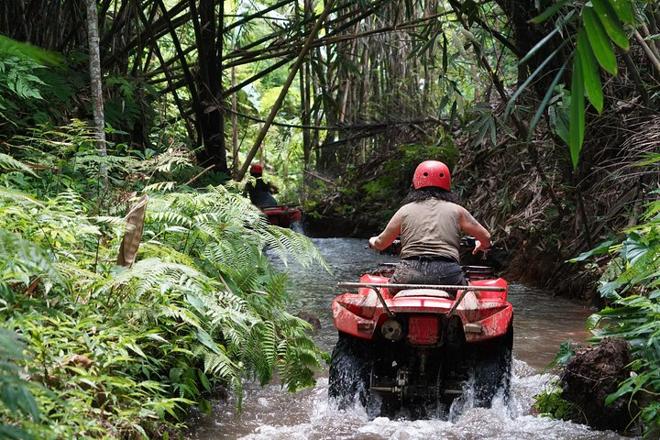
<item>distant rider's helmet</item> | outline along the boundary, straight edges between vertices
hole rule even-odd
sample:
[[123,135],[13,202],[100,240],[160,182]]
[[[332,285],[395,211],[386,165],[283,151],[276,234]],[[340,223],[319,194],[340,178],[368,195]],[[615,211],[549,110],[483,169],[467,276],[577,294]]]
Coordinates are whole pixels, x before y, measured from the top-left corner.
[[450,192],[451,186],[451,177],[449,169],[443,162],[432,160],[421,162],[416,168],[413,179],[413,185],[414,189],[417,189],[429,187],[437,187]]
[[262,176],[263,170],[263,166],[260,164],[252,164],[250,168],[250,174],[255,177],[258,177]]

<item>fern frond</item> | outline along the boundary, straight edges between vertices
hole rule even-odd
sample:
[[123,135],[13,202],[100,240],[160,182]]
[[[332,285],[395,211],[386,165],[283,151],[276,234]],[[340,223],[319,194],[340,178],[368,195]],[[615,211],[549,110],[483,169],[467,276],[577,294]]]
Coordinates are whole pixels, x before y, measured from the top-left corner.
[[31,168],[22,162],[4,153],[0,153],[0,170],[7,172],[10,171],[19,171],[36,177],[37,176]]
[[235,363],[222,351],[216,353],[208,352],[204,353],[204,371],[218,376],[227,379],[241,376],[237,372],[239,369]]
[[4,199],[11,202],[14,202],[21,205],[26,204],[42,208],[46,206],[45,205],[32,196],[25,193],[24,192],[9,188],[0,187],[0,199]]
[[144,192],[166,192],[171,191],[175,189],[178,183],[171,181],[166,181],[164,182],[159,182],[145,186]]

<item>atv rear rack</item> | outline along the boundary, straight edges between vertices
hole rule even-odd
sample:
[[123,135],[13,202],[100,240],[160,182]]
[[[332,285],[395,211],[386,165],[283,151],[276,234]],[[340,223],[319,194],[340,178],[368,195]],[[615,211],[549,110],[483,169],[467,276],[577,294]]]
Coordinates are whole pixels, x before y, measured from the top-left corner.
[[341,282],[337,283],[337,288],[358,288],[362,287],[379,288],[384,288],[395,287],[401,289],[426,289],[449,290],[485,291],[505,291],[507,288],[495,286],[483,286],[461,285],[444,285],[422,284],[408,284],[386,283],[370,283],[348,282]]
[[454,312],[465,296],[470,291],[490,291],[501,292],[506,290],[506,288],[494,286],[449,285],[414,284],[380,283],[341,282],[337,283],[337,288],[359,288],[364,287],[373,289],[376,292],[377,296],[388,316],[392,317],[396,316],[388,307],[381,293],[380,289],[394,287],[401,290],[406,289],[428,289],[461,291],[461,295],[456,300],[448,312],[448,316],[452,316]]

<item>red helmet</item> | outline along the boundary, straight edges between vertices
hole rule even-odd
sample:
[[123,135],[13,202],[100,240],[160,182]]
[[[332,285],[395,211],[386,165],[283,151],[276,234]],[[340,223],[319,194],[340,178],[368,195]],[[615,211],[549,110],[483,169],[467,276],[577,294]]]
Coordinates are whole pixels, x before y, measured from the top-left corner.
[[413,185],[414,189],[418,189],[428,187],[437,187],[450,192],[451,186],[451,177],[449,169],[443,162],[432,160],[421,162],[416,168],[413,179]]
[[258,164],[252,164],[250,168],[250,174],[254,176],[261,176],[263,172],[263,167],[262,165],[257,163]]

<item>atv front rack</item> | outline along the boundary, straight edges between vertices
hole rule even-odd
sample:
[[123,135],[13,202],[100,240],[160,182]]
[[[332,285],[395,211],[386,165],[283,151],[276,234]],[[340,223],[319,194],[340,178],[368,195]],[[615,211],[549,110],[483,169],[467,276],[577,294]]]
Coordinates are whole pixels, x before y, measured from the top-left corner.
[[[448,312],[448,316],[452,316],[454,312],[465,296],[470,291],[490,291],[501,292],[506,290],[506,288],[494,286],[449,285],[417,284],[378,283],[342,282],[337,283],[337,288],[360,288],[364,287],[369,288],[375,291],[379,300],[387,314],[391,317],[395,316],[388,307],[382,295],[380,289],[393,287],[400,290],[407,289],[425,289],[461,291],[461,293]],[[424,296],[422,293],[420,296]]]

